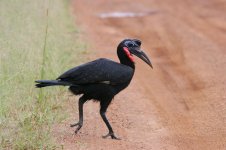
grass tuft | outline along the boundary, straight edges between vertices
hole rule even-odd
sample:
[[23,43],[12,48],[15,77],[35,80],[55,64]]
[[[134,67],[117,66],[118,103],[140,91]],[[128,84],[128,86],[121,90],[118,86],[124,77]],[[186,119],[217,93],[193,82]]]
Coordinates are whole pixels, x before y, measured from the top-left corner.
[[74,26],[72,19],[69,14],[68,10],[68,1],[60,0],[11,0],[0,0],[0,63],[0,149],[55,149],[57,145],[51,137],[50,130],[52,124],[62,121],[67,114],[62,109],[66,99],[65,90],[59,87],[47,88],[43,91],[34,87],[34,81],[40,79],[54,79],[60,74],[80,62],[81,54],[84,53],[85,45],[80,42],[77,37],[78,31]]

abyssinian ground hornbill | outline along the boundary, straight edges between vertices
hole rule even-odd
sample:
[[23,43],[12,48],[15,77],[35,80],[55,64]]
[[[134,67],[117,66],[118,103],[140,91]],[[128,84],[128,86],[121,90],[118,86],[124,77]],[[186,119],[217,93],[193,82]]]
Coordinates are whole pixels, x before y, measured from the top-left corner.
[[134,59],[133,54],[139,57],[151,67],[153,67],[149,59],[145,53],[140,49],[141,41],[136,39],[125,39],[118,45],[117,50],[117,54],[119,58],[120,63],[107,59],[103,58],[98,59],[84,64],[71,69],[67,71],[61,75],[55,80],[40,80],[36,81],[36,87],[40,88],[48,86],[69,86],[69,89],[73,94],[78,95],[83,94],[79,99],[78,105],[79,109],[79,119],[78,123],[71,124],[71,128],[77,126],[75,133],[79,131],[83,124],[83,104],[87,101],[92,99],[100,102],[100,114],[108,129],[109,133],[102,138],[105,138],[111,136],[112,139],[118,139],[115,135],[111,126],[107,119],[105,114],[109,105],[116,94],[117,94],[128,86],[134,74],[135,68]]

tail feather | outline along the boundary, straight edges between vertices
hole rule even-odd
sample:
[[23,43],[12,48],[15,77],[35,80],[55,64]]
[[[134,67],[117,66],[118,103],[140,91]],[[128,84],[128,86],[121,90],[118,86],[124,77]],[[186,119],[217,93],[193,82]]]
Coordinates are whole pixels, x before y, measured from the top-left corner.
[[38,83],[34,86],[36,86],[36,88],[40,88],[48,86],[70,86],[74,85],[68,82],[57,80],[38,80],[34,82]]

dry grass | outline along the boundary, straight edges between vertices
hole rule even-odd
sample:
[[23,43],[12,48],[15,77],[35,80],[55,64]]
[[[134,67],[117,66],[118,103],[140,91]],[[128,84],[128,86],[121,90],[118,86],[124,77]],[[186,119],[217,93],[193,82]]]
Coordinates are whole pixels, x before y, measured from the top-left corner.
[[38,79],[54,79],[62,72],[79,62],[84,44],[79,43],[77,36],[78,32],[74,26],[72,19],[69,15],[68,2],[61,0],[31,0],[2,0],[0,3],[0,64],[0,149],[53,149],[57,146],[52,139],[50,135],[50,129],[52,124],[60,121],[65,118],[66,114],[62,110],[63,101],[65,94],[61,88],[55,87],[50,89],[40,90],[34,88],[34,81]]

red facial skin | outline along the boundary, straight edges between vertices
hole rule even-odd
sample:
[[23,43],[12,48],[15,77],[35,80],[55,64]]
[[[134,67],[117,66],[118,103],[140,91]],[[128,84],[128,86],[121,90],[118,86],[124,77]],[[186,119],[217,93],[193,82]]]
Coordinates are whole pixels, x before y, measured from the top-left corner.
[[123,47],[124,52],[125,52],[129,59],[133,62],[135,62],[134,58],[130,52],[127,47]]

